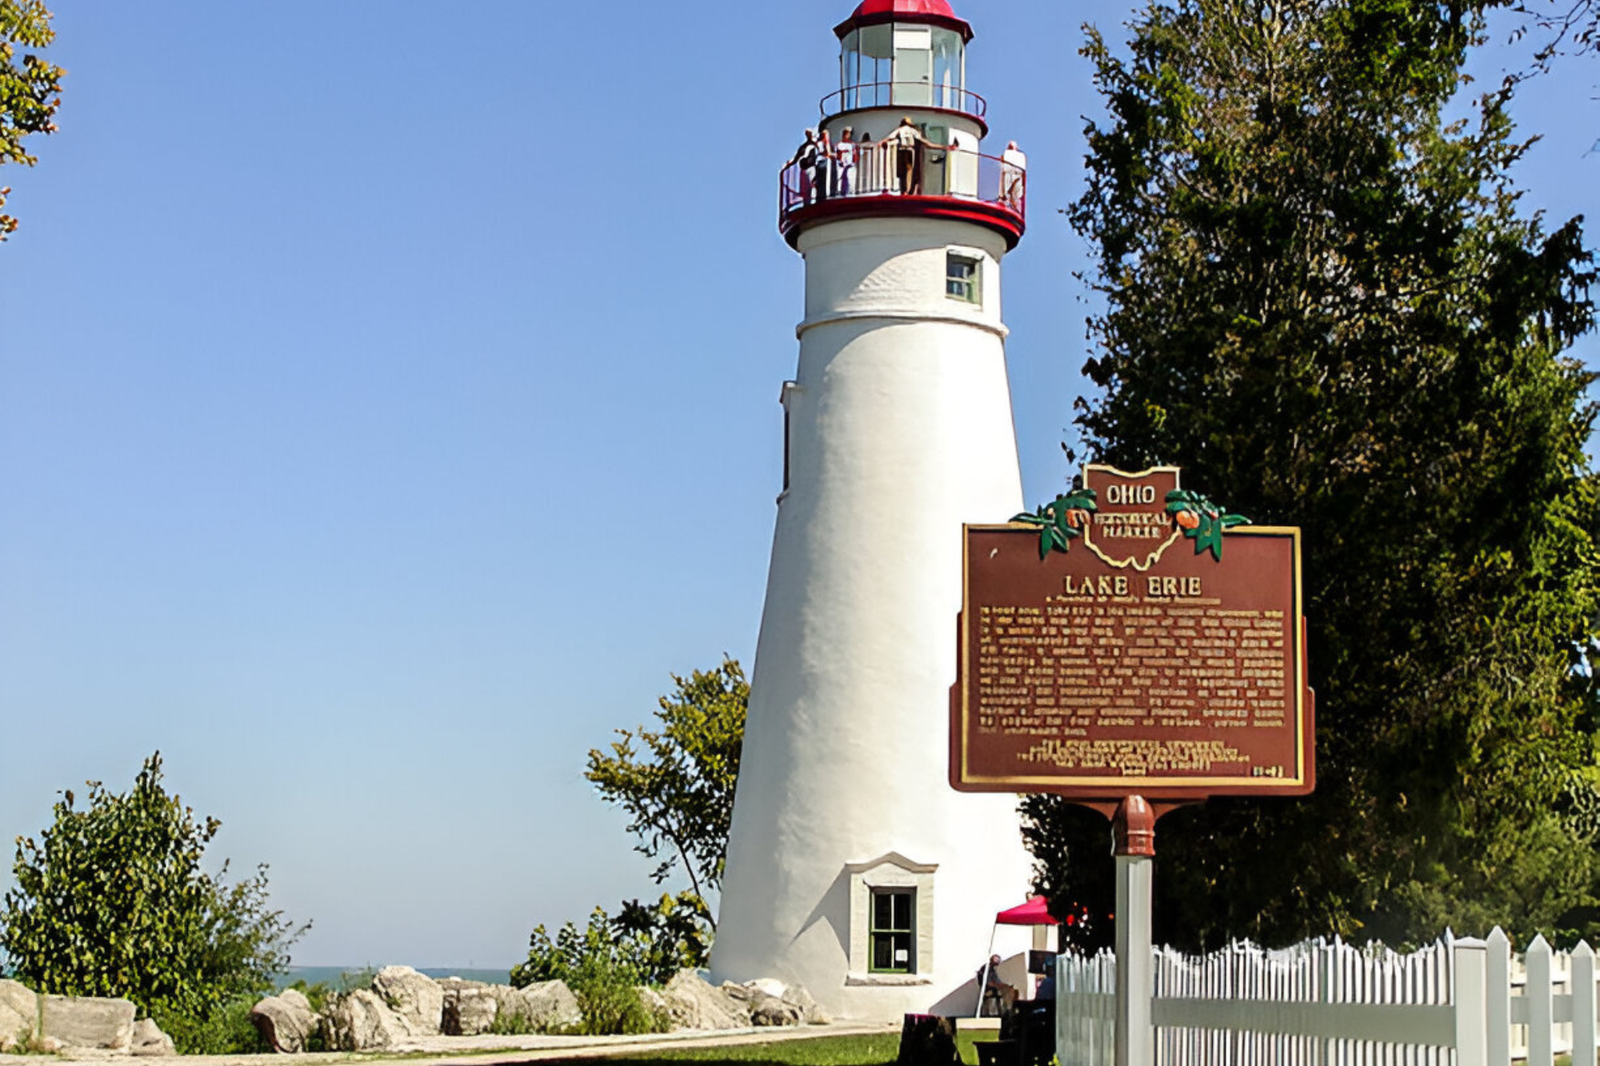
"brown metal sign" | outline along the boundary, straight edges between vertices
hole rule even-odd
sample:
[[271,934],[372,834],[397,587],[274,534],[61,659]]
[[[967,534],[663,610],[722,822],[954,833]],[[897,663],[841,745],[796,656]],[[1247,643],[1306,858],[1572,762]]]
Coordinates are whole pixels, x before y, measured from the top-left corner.
[[1306,683],[1298,528],[1252,526],[1179,484],[1179,470],[1168,466],[1131,474],[1093,465],[1085,468],[1084,487],[1009,525],[965,527],[964,606],[959,621],[959,667],[951,705],[951,784],[962,791],[1054,792],[1078,799],[1108,800],[1128,795],[1177,800],[1216,795],[1309,793],[1314,783],[1312,694]]

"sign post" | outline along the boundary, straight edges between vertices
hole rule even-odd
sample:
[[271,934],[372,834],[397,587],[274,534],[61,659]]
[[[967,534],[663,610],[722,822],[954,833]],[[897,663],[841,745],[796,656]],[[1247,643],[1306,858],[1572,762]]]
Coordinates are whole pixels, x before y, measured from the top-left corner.
[[1314,787],[1314,697],[1307,683],[1298,528],[1256,526],[1181,485],[1178,467],[1159,467],[1131,474],[1091,463],[1079,488],[1003,526],[965,526],[963,606],[958,625],[958,677],[951,694],[951,785],[961,791],[1054,792],[1112,818],[1116,844],[1117,1066],[1152,1062],[1150,910],[1155,820],[1171,809],[1215,795],[1304,795]]
[[1116,877],[1115,914],[1115,949],[1118,962],[1116,983],[1115,1066],[1140,1066],[1154,1062],[1154,1035],[1151,1016],[1152,982],[1152,900],[1155,814],[1142,796],[1130,795],[1119,804],[1114,819]]

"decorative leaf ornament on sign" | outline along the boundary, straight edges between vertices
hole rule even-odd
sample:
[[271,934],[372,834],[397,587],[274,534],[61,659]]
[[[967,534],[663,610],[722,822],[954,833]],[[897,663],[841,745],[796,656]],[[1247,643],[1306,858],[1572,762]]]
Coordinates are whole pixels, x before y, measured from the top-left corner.
[[1085,468],[1084,484],[1029,513],[1016,514],[1010,521],[1039,527],[1039,559],[1046,559],[1052,551],[1068,552],[1073,541],[1081,537],[1094,553],[1111,566],[1147,571],[1180,536],[1193,540],[1196,556],[1209,551],[1217,562],[1222,558],[1223,534],[1233,527],[1249,523],[1244,516],[1230,513],[1201,493],[1179,488],[1177,467],[1155,467],[1134,474],[1092,464]]
[[1039,558],[1046,559],[1052,550],[1068,552],[1072,540],[1082,535],[1091,520],[1090,516],[1098,511],[1095,489],[1079,488],[1058,497],[1050,504],[1042,505],[1032,514],[1024,512],[1012,517],[1011,521],[1039,526]]
[[1179,489],[1166,493],[1166,508],[1184,535],[1195,541],[1195,555],[1209,550],[1218,562],[1222,557],[1222,536],[1232,526],[1250,524],[1245,516],[1225,512],[1222,508],[1200,493]]

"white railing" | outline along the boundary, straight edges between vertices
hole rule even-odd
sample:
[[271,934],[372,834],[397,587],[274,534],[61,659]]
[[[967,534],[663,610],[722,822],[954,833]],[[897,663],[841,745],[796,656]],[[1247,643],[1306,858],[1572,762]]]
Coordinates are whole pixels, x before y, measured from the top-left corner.
[[[1520,1060],[1531,1066],[1552,1066],[1556,1054],[1570,1054],[1573,1066],[1597,1066],[1596,955],[1584,942],[1571,952],[1554,952],[1541,936],[1521,955],[1512,954],[1506,937],[1497,927],[1486,940],[1444,938],[1411,954],[1400,954],[1378,945],[1357,948],[1339,941],[1316,940],[1273,951],[1242,942],[1203,957],[1186,956],[1166,948],[1154,949],[1152,1010],[1157,1063],[1164,1066],[1322,1066],[1414,1064],[1421,1066],[1506,1066]],[[1116,961],[1109,951],[1092,957],[1061,954],[1057,979],[1057,1051],[1061,1066],[1112,1062]]]

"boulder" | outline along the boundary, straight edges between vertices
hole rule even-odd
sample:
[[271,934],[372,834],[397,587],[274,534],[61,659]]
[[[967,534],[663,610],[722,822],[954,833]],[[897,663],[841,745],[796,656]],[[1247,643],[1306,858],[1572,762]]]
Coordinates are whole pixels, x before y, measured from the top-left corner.
[[750,1024],[760,1027],[795,1026],[802,1022],[802,1012],[800,1007],[781,998],[759,991],[754,991],[750,1003]]
[[[565,983],[560,981],[547,981],[531,984],[519,990],[517,1000],[511,1009],[525,1014],[534,1030],[541,1032],[557,1031],[581,1024],[582,1013],[576,997]],[[505,1010],[505,1003],[500,1009]]]
[[675,1028],[710,1030],[722,1030],[748,1027],[752,1022],[744,1004],[725,991],[709,985],[695,971],[686,969],[676,973],[663,990],[670,1018]]
[[496,1000],[497,1006],[497,1017],[508,1017],[519,1014],[526,1015],[528,1007],[523,997],[523,990],[507,985],[491,985],[488,990]]
[[278,993],[278,997],[295,1008],[314,1014],[316,1013],[309,1000],[303,992],[294,988],[287,988]]
[[9,1052],[19,1047],[37,1028],[38,1003],[36,994],[25,986],[13,980],[0,980],[0,1053]]
[[324,1014],[328,1046],[339,1050],[354,1051],[393,1049],[417,1035],[410,1022],[402,1015],[391,1009],[383,998],[374,991],[357,990],[339,997]]
[[492,1028],[499,1011],[499,1001],[489,984],[452,977],[438,981],[444,997],[440,1028],[445,1035],[476,1035],[487,1032]]
[[148,1018],[136,1022],[132,1038],[131,1054],[135,1056],[148,1057],[168,1057],[176,1054],[175,1044],[172,1038],[161,1030],[153,1020]]
[[409,1022],[416,1035],[436,1035],[440,1032],[443,1004],[443,991],[437,982],[408,966],[387,966],[373,977],[372,990],[384,999],[390,1008]]
[[800,1022],[807,1024],[826,1024],[831,1020],[805,988],[798,984],[789,984],[773,978],[765,978],[749,982],[744,986],[750,990],[752,995],[759,993],[776,998],[798,1009]]
[[285,1053],[299,1053],[307,1050],[311,1035],[316,1031],[318,1021],[304,995],[295,990],[286,990],[278,995],[264,998],[252,1008],[249,1018],[266,1043],[275,1051]]
[[129,1000],[45,995],[42,1004],[43,1036],[57,1040],[67,1047],[119,1051],[129,1050],[132,1041],[136,1009]]

